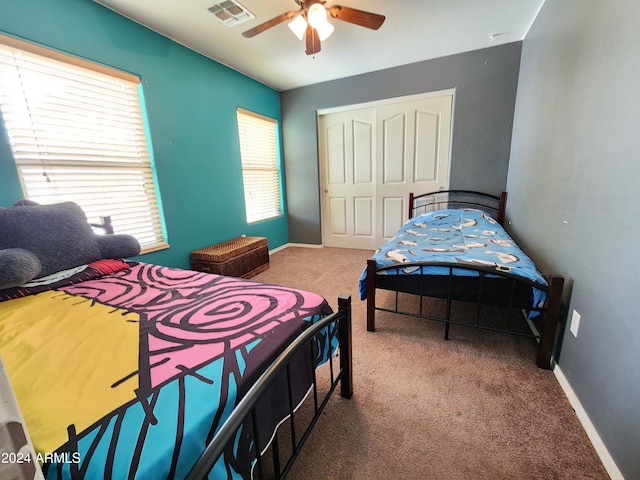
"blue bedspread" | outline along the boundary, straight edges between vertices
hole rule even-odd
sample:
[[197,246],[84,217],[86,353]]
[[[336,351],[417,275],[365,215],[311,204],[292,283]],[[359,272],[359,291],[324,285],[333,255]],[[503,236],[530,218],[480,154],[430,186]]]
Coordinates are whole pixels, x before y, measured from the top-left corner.
[[[531,260],[516,244],[497,221],[488,213],[474,209],[447,209],[430,212],[410,219],[398,232],[396,236],[383,245],[374,255],[377,266],[382,266],[422,261],[445,262],[456,264],[471,264],[492,267],[547,285],[546,281]],[[449,267],[423,267],[423,273],[437,275],[449,275]],[[534,289],[532,307],[542,306],[546,297],[545,291]],[[362,300],[366,299],[366,267],[359,280],[359,293]],[[454,269],[454,275],[478,275],[478,273],[468,269]],[[402,274],[418,274],[421,268],[409,266],[403,269]]]

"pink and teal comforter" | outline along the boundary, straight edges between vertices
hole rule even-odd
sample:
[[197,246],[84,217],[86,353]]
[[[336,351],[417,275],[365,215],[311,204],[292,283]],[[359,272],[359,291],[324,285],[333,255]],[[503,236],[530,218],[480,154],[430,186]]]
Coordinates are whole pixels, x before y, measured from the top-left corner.
[[[282,350],[312,322],[332,312],[325,299],[313,293],[239,279],[139,263],[134,265],[112,260],[99,262],[22,288],[0,291],[0,350],[37,453],[46,461],[44,468],[47,479],[72,478],[137,478],[146,479],[183,478],[246,391]],[[241,431],[215,466],[210,478],[250,478],[255,452],[255,441],[250,427]],[[268,439],[276,423],[287,414],[270,408],[261,429]],[[333,340],[319,338],[315,365],[330,355]],[[297,398],[309,391],[310,375],[300,375]],[[285,403],[276,398],[275,405]]]

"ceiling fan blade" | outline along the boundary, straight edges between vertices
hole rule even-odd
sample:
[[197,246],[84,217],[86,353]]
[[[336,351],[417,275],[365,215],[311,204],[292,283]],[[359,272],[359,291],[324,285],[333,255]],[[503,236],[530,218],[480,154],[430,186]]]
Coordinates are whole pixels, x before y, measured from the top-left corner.
[[312,55],[319,52],[321,49],[321,44],[317,30],[309,25],[308,25],[305,36],[306,46],[305,54]]
[[328,9],[331,17],[367,28],[377,30],[382,25],[385,20],[385,16],[352,8],[337,5]]
[[263,32],[270,28],[275,26],[290,19],[291,19],[300,13],[300,11],[290,11],[282,14],[269,20],[250,29],[242,33],[243,36],[247,38],[251,38],[258,34]]

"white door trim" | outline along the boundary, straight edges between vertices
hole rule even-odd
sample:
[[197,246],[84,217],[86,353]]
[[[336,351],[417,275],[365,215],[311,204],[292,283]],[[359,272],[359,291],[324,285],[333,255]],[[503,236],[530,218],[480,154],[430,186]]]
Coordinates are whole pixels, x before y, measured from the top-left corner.
[[328,114],[352,110],[375,107],[402,102],[419,100],[447,95],[451,95],[455,103],[455,88],[409,95],[384,99],[361,103],[347,105],[316,110],[317,117]]

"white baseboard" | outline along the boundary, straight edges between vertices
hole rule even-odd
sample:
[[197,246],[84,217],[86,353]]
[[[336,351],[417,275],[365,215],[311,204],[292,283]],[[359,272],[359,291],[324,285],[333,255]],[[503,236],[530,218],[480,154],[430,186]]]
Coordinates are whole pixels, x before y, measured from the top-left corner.
[[321,248],[324,246],[322,245],[311,244],[293,243],[288,243],[281,246],[277,247],[272,250],[269,251],[269,254],[272,254],[282,250],[288,247],[293,247],[314,248]]
[[288,246],[296,247],[311,248],[322,248],[325,246],[322,244],[314,244],[296,243],[289,243]]
[[612,480],[624,480],[624,478],[607,449],[605,445],[580,402],[567,379],[559,366],[556,363],[553,372],[557,379],[575,412],[604,466]]

